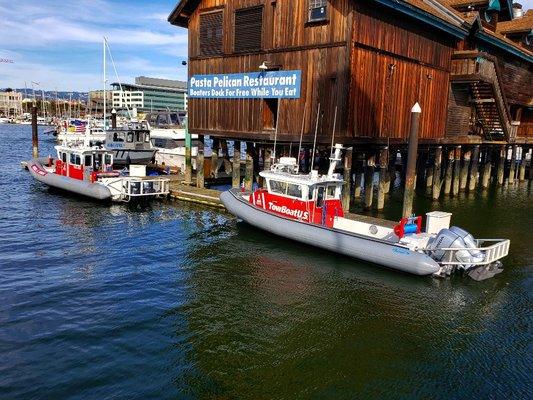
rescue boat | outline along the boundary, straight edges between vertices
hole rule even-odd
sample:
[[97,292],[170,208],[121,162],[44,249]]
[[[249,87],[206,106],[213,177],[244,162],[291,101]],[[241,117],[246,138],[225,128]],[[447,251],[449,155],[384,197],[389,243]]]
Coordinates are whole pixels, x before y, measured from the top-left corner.
[[392,269],[418,275],[448,276],[457,271],[463,271],[476,280],[487,279],[502,271],[501,259],[508,254],[510,241],[506,239],[474,239],[471,234],[458,227],[450,227],[451,213],[436,211],[427,213],[424,231],[422,216],[416,216],[403,219],[397,223],[350,214],[343,210],[341,196],[344,182],[341,175],[334,172],[340,158],[342,145],[336,144],[327,175],[319,175],[317,170],[307,174],[299,174],[296,159],[283,157],[267,171],[259,172],[264,181],[264,187],[251,192],[234,189],[223,192],[220,198],[228,211],[249,224],[277,235]]
[[109,200],[119,202],[128,202],[132,200],[144,198],[144,199],[167,196],[169,192],[169,179],[158,176],[146,176],[146,165],[130,165],[128,170],[113,170],[114,161],[113,152],[102,147],[74,146],[60,145],[55,147],[57,154],[57,158],[33,159],[27,163],[28,170],[35,179],[49,186],[98,200]]

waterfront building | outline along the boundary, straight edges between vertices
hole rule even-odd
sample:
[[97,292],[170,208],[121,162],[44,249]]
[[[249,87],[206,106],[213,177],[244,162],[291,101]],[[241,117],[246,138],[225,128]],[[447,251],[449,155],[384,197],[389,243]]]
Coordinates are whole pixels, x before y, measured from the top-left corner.
[[14,117],[18,116],[22,114],[22,93],[7,90],[0,93],[0,116],[9,117]]
[[177,111],[181,111],[186,110],[187,104],[187,83],[180,81],[140,76],[135,79],[135,84],[125,83],[112,83],[112,106],[118,110],[128,108],[137,108],[138,112]]
[[[168,18],[171,23],[189,29],[189,75],[257,72],[261,64],[269,70],[301,70],[301,95],[298,99],[238,98],[190,98],[190,132],[251,140],[273,140],[275,131],[279,140],[298,140],[302,125],[300,116],[304,117],[304,140],[311,141],[317,124],[319,142],[329,143],[335,122],[337,138],[345,143],[406,143],[409,128],[409,110],[417,100],[423,109],[420,136],[423,143],[464,142],[491,140],[512,140],[516,138],[517,115],[510,115],[509,102],[525,107],[532,99],[531,69],[533,54],[529,49],[505,38],[496,28],[499,22],[513,21],[513,13],[509,1],[478,1],[475,9],[464,5],[471,2],[460,0],[378,0],[370,1],[348,0],[204,1],[181,0]],[[463,75],[461,68],[472,65],[479,69],[484,60],[485,70]]]

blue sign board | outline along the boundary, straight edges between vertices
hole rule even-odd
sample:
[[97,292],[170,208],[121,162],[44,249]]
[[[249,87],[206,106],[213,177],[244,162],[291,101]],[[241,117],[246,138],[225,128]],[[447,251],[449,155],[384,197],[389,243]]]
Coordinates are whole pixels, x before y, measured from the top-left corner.
[[188,88],[188,96],[191,98],[217,98],[227,99],[250,98],[284,98],[295,99],[300,98],[301,84],[301,70],[294,70],[292,71],[275,71],[229,74],[205,75],[194,75],[189,79]]

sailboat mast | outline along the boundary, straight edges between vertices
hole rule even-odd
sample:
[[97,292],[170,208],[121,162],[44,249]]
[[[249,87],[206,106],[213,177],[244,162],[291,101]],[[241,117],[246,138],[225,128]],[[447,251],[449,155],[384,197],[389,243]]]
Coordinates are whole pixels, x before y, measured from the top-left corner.
[[104,36],[103,43],[103,112],[104,116],[103,120],[104,128],[103,126],[104,133],[106,130],[106,111],[107,107],[106,100],[106,39]]

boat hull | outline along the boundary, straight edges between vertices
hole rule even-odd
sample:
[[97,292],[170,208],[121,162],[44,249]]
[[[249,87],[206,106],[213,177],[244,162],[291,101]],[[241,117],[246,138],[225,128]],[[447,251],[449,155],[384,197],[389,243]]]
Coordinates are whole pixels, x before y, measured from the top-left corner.
[[71,192],[97,200],[106,200],[111,199],[111,193],[108,188],[100,184],[87,182],[48,172],[44,167],[41,160],[37,159],[34,159],[28,162],[27,166],[30,173],[36,180],[45,184],[51,187]]
[[249,224],[277,235],[341,254],[366,261],[389,268],[417,275],[430,275],[439,271],[440,267],[438,263],[428,256],[385,241],[365,237],[356,234],[290,219],[267,212],[254,206],[241,197],[238,192],[232,190],[221,193],[220,199],[228,211]]

